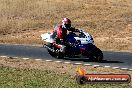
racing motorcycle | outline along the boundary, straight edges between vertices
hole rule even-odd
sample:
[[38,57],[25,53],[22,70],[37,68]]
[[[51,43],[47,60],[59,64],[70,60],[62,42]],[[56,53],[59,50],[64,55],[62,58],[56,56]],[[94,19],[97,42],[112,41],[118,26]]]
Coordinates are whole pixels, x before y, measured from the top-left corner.
[[44,43],[43,46],[46,48],[50,55],[56,58],[64,58],[69,57],[67,58],[81,57],[83,56],[90,59],[90,60],[99,62],[103,60],[103,54],[101,50],[97,47],[94,45],[94,41],[91,35],[88,33],[82,30],[78,32],[72,32],[72,31],[67,34],[67,40],[64,46],[63,44],[63,40],[61,45],[57,44],[56,44],[54,40],[55,36],[52,32],[46,33],[41,35],[41,37]]

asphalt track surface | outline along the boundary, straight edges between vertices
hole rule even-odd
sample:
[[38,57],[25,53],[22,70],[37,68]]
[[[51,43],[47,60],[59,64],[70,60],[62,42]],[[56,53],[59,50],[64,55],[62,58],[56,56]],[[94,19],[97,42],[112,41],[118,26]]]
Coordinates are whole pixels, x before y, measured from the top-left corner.
[[[0,56],[4,56],[17,57],[25,58],[38,59],[42,59],[46,60],[44,59],[54,60],[59,60],[57,59],[56,59],[52,57],[48,54],[47,50],[41,46],[25,45],[20,45],[4,44],[0,44]],[[127,68],[132,70],[132,53],[130,52],[115,52],[107,51],[103,51],[104,56],[104,60],[103,61],[99,63],[100,62],[92,62],[85,58],[72,58],[62,59],[58,59],[61,61],[69,61],[73,63],[77,62],[76,63],[90,64],[94,65],[107,66],[116,67],[123,68]]]

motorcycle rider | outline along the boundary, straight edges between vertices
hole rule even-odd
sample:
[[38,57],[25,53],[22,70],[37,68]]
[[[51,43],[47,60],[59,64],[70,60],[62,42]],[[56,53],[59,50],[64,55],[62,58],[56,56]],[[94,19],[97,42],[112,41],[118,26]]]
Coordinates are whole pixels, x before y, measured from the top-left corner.
[[66,40],[67,36],[67,29],[69,31],[78,32],[79,30],[72,27],[71,26],[71,20],[68,18],[63,18],[62,23],[62,24],[54,29],[53,33],[55,36],[55,38],[54,38],[57,44],[58,42],[58,44],[62,42],[60,41],[63,41],[63,44]]
[[[53,32],[54,39],[55,43],[53,43],[57,45],[55,46],[61,45],[66,46],[67,33],[67,29],[69,31],[78,32],[79,30],[72,27],[71,26],[71,20],[68,18],[63,18],[62,23],[62,24],[57,27],[56,26]],[[59,48],[59,47],[58,46],[58,48]]]

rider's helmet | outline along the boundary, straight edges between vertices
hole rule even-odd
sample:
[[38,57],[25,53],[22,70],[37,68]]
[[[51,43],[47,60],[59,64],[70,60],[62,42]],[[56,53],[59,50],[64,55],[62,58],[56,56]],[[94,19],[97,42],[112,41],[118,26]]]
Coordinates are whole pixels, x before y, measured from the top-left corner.
[[71,23],[70,19],[66,18],[63,18],[62,23],[62,27],[66,29],[72,28],[71,27]]

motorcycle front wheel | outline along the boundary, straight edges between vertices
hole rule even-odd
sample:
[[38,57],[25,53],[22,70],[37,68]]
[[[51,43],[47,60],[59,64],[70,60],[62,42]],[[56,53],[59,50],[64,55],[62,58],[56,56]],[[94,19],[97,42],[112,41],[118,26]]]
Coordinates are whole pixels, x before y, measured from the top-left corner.
[[91,53],[89,57],[89,59],[93,61],[100,62],[103,60],[103,55],[102,51],[98,48],[97,48],[95,49],[91,52]]

